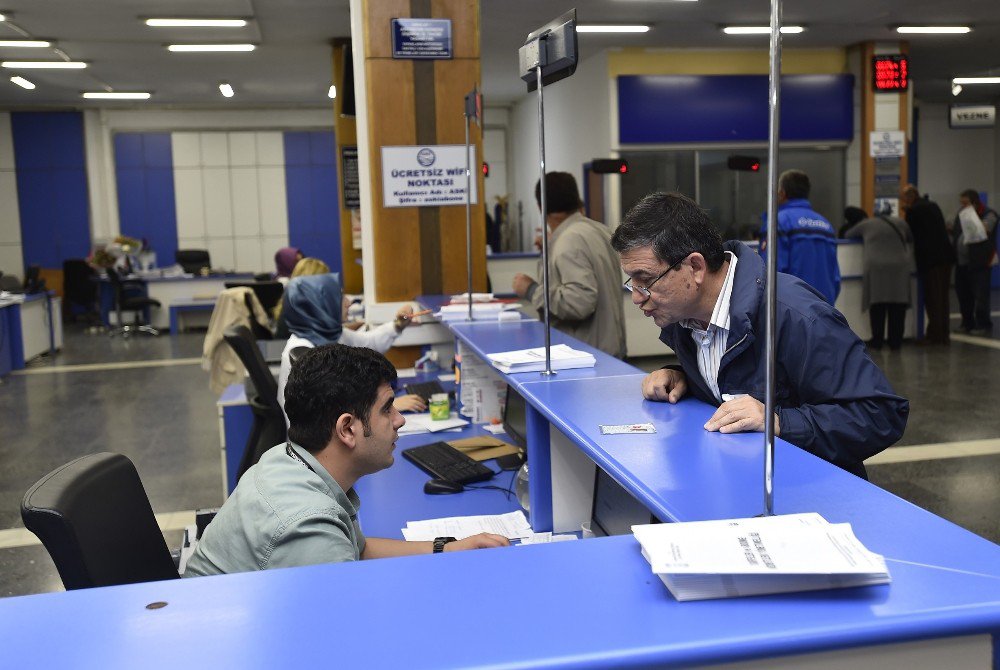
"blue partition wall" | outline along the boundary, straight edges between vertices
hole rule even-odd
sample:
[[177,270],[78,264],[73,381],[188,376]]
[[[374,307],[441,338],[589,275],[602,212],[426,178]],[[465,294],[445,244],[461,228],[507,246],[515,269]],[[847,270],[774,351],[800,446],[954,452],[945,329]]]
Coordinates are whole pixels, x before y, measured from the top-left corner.
[[90,250],[90,223],[82,113],[77,112],[12,112],[11,124],[14,149],[24,266],[38,265],[44,268],[61,269],[64,259],[86,257]]
[[342,272],[340,222],[336,145],[333,131],[292,131],[284,133],[285,171],[288,212],[289,242],[291,246],[301,248],[306,255],[320,258],[328,264],[333,272]]
[[121,233],[147,242],[149,248],[157,253],[158,262],[162,265],[172,264],[178,244],[171,139],[169,133],[118,133],[114,138],[116,173],[120,226]]
[[[617,77],[620,144],[656,144],[710,142],[766,142],[768,137],[768,77],[764,75],[637,75]],[[783,141],[851,141],[853,137],[853,75],[787,75],[782,77],[780,136]]]

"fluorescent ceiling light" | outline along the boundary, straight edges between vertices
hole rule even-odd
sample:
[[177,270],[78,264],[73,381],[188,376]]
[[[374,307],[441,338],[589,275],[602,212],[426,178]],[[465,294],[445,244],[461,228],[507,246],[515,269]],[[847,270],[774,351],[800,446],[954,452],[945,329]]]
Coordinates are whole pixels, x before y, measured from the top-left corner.
[[145,20],[146,25],[153,27],[223,27],[232,28],[243,27],[247,25],[246,19],[220,19],[198,18],[149,18]]
[[50,41],[28,40],[0,40],[0,47],[40,48],[50,47],[51,45]]
[[10,78],[11,82],[25,89],[31,90],[36,88],[35,84],[24,78],[19,76],[14,76]]
[[[732,35],[749,35],[770,34],[771,30],[769,26],[724,26],[722,29],[725,34]],[[804,32],[804,27],[795,25],[785,25],[780,28],[780,34],[798,34]]]
[[952,83],[961,85],[978,84],[1000,84],[1000,77],[958,77],[952,79]]
[[896,28],[897,33],[904,34],[965,34],[970,32],[971,28],[967,26],[900,26]]
[[0,22],[6,21],[7,18],[5,14],[0,14]]
[[82,69],[87,67],[87,63],[75,61],[3,61],[0,65],[0,67],[11,69]]
[[228,98],[232,98],[234,95],[234,91],[233,87],[228,83],[224,82],[219,84],[219,88],[220,92],[224,97]]
[[337,90],[335,85],[331,85],[329,88],[328,93],[328,97],[331,99],[335,99],[337,94]]
[[257,47],[252,44],[171,44],[167,46],[169,51],[174,52],[251,52]]
[[132,100],[145,100],[150,98],[151,94],[148,92],[83,92],[82,97],[86,99],[109,99]]
[[650,26],[646,25],[577,25],[576,29],[577,33],[644,33],[650,31]]

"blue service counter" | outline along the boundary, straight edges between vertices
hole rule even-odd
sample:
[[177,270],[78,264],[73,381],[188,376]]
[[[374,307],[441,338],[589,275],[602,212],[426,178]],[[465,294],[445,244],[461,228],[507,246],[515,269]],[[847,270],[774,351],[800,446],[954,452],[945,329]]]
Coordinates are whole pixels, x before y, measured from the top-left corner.
[[[988,668],[995,663],[990,637],[1000,632],[1000,548],[780,440],[776,451],[776,512],[817,511],[831,522],[850,522],[866,547],[885,556],[894,581],[884,586],[679,604],[651,572],[631,535],[495,550],[308,567],[0,600],[7,638],[5,653],[12,666],[170,668],[195,636],[208,636],[196,653],[198,666],[255,668],[329,666],[433,668],[470,667],[681,667],[725,663],[759,668],[826,667]],[[642,401],[639,391],[642,372],[598,352],[594,369],[563,371],[551,379],[532,372],[504,377],[527,400],[532,519],[537,531],[574,521],[593,481],[571,475],[598,465],[664,521],[753,516],[762,510],[762,440],[759,434],[727,435],[708,433],[701,427],[712,409],[690,398],[674,405]],[[399,457],[393,467],[359,482],[362,521],[368,534],[395,536],[405,520],[513,509],[515,504],[494,491],[467,491],[453,496],[427,497],[420,488],[427,476]],[[542,344],[541,323],[452,323],[452,332],[478,354]],[[653,421],[657,434],[601,436],[597,424]],[[335,621],[332,646],[304,632],[303,621]],[[400,448],[439,437],[425,435],[401,438]],[[153,611],[144,606],[159,600],[168,604]]]

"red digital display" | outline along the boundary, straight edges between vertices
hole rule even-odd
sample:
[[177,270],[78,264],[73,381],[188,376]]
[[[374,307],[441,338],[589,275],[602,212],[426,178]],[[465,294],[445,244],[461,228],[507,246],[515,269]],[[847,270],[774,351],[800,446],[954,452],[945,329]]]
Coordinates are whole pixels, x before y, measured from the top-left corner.
[[908,62],[908,57],[904,55],[881,55],[873,57],[873,88],[875,92],[903,92],[908,90],[909,77]]

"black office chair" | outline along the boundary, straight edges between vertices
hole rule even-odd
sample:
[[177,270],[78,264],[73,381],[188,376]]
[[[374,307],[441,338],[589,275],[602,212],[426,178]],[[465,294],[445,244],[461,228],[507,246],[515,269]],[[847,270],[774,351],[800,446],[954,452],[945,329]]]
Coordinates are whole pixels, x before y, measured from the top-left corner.
[[270,315],[282,298],[284,291],[284,286],[281,282],[268,280],[269,281],[229,281],[225,282],[225,288],[247,287],[252,289],[260,302],[265,312]]
[[20,294],[24,292],[22,282],[14,275],[0,273],[0,291],[5,291],[11,293],[15,293]]
[[242,456],[237,476],[238,479],[252,466],[257,462],[265,451],[287,439],[285,418],[277,399],[277,384],[267,365],[254,337],[246,326],[238,325],[227,328],[224,332],[224,338],[237,354],[249,374],[250,378],[245,386],[247,398],[254,417],[253,426]]
[[64,313],[74,321],[79,318],[90,325],[95,326],[101,323],[98,305],[98,291],[97,274],[89,264],[83,259],[68,259],[63,262],[63,283]]
[[49,553],[67,590],[172,579],[179,576],[136,469],[128,458],[119,454],[99,453],[82,457],[60,467],[43,477],[26,492],[21,504],[21,515],[26,528],[38,536]]
[[[107,268],[106,273],[115,291],[115,302],[118,328],[110,331],[109,335],[121,334],[125,339],[133,332],[140,332],[155,336],[159,336],[159,331],[140,319],[148,307],[161,307],[160,301],[148,297],[145,292],[145,283],[140,280],[123,280],[114,268]],[[124,324],[123,311],[130,311],[134,313],[134,320],[132,325]]]
[[175,261],[182,266],[184,272],[199,275],[204,267],[207,271],[211,267],[209,251],[201,249],[178,249],[175,254]]

